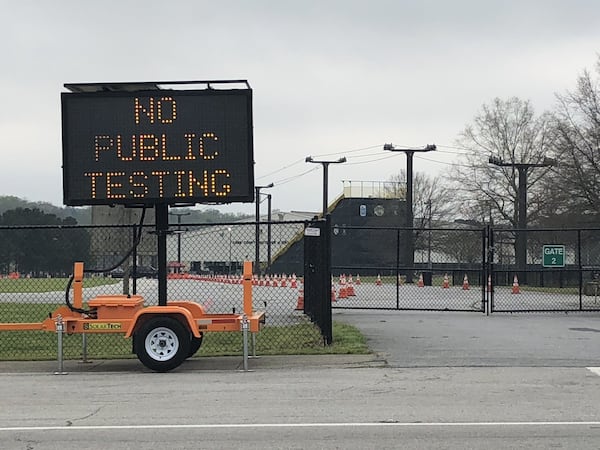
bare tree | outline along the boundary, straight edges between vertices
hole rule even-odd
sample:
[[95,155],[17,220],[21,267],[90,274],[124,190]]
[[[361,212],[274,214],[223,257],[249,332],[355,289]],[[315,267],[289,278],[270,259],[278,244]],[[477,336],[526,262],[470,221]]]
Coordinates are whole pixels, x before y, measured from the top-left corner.
[[578,78],[575,90],[569,91],[562,95],[557,95],[558,103],[555,115],[555,123],[557,136],[556,145],[556,152],[560,162],[557,172],[558,183],[568,205],[567,212],[573,213],[597,215],[600,211],[600,55],[596,64],[596,79],[586,70]]
[[[429,217],[433,223],[450,219],[450,215],[452,211],[451,203],[453,194],[445,180],[440,176],[432,177],[420,172],[415,172],[413,182],[413,214],[417,223],[414,224],[416,228],[423,228],[429,226]],[[403,168],[398,174],[393,175],[388,179],[389,185],[388,189],[390,194],[399,197],[404,197],[406,192],[404,188],[407,181],[406,172]]]
[[[461,205],[461,213],[464,218],[478,221],[486,217],[516,227],[518,222],[518,200],[519,174],[517,168],[513,166],[498,167],[489,163],[489,156],[495,156],[507,163],[516,164],[530,164],[541,163],[552,148],[554,137],[551,116],[546,113],[537,117],[530,102],[513,97],[507,100],[495,99],[489,104],[484,104],[472,123],[467,125],[457,142],[465,151],[461,161],[455,166],[453,178]],[[535,221],[542,204],[549,200],[545,195],[540,180],[546,176],[548,168],[527,168],[528,210],[529,223]]]

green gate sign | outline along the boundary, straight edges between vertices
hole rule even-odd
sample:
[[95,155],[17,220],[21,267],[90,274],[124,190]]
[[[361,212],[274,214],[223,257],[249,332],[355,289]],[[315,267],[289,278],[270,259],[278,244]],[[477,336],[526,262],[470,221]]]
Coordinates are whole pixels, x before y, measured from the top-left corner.
[[565,245],[543,245],[543,267],[565,267]]

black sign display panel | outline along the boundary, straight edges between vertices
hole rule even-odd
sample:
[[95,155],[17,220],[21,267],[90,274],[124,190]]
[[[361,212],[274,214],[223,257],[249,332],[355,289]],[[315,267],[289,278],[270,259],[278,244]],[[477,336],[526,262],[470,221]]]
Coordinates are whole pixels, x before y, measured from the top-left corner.
[[174,204],[252,202],[254,195],[252,114],[252,93],[250,89],[206,90],[154,90],[131,92],[62,93],[63,175],[64,204],[71,205],[154,204],[159,203]]

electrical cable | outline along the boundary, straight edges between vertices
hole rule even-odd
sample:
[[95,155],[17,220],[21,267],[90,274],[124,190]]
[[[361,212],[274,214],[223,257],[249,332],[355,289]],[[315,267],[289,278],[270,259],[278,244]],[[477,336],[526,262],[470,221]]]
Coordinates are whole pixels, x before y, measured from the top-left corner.
[[[143,226],[146,210],[146,206],[143,206],[142,212],[137,234],[136,239],[132,246],[118,263],[108,268],[96,269],[84,269],[84,273],[104,273],[112,271],[124,263],[138,246],[141,242]],[[66,289],[65,296],[65,301],[66,305],[71,311],[82,314],[86,314],[94,318],[96,314],[96,309],[88,310],[74,307],[70,301],[69,295],[72,284],[74,280],[74,273],[69,278]]]

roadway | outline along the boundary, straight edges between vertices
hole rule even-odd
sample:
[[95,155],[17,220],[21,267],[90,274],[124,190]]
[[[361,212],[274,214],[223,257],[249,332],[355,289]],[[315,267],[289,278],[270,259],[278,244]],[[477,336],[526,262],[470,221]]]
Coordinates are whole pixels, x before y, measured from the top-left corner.
[[358,356],[333,355],[317,356],[263,357],[250,361],[251,372],[243,372],[240,357],[192,359],[171,373],[159,374],[146,371],[137,360],[81,362],[66,361],[67,375],[54,375],[56,362],[28,363],[0,362],[0,448],[15,449],[145,449],[165,447],[176,449],[223,448],[268,449],[283,448],[306,449],[329,448],[352,449],[381,448],[431,449],[500,448],[598,448],[600,444],[600,328],[599,315],[485,315],[472,313],[424,313],[336,311],[333,319],[357,324],[367,337],[375,354]]

